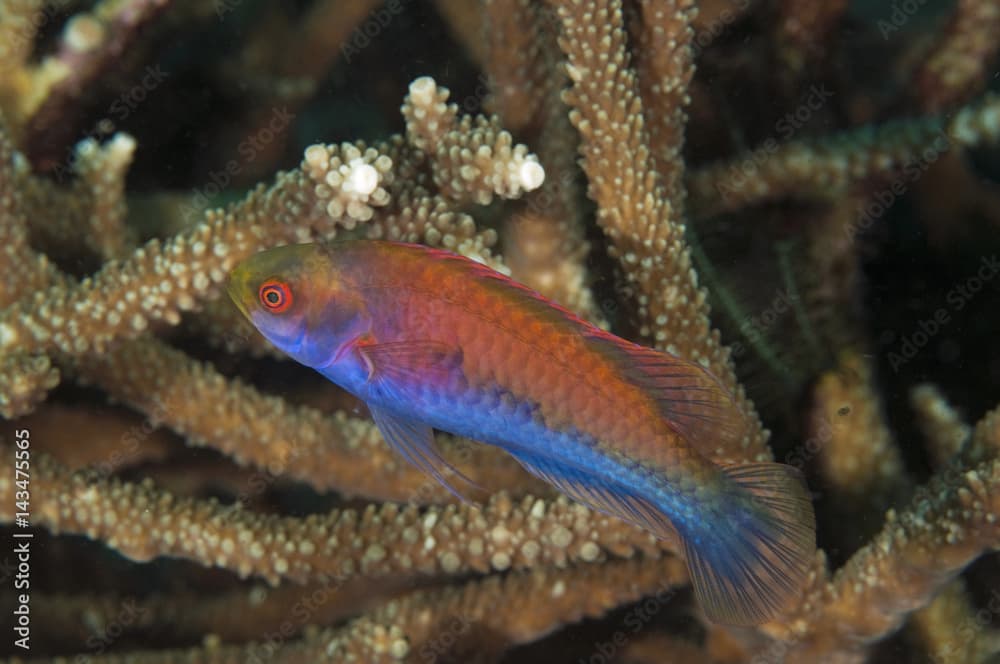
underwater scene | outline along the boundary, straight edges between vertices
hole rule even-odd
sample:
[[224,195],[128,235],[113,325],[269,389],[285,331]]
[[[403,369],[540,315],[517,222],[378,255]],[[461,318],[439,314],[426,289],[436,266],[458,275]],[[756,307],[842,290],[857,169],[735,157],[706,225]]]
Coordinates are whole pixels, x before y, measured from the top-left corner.
[[334,662],[589,664],[1000,663],[1000,326],[1000,0],[0,0],[0,662],[283,664]]

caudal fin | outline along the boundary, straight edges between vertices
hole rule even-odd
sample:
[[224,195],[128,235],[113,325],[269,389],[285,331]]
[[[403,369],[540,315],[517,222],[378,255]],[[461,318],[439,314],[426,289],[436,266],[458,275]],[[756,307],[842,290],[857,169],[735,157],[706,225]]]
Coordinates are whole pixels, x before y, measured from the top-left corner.
[[756,624],[767,621],[787,607],[791,599],[800,593],[815,553],[815,519],[810,497],[799,472],[793,467],[775,463],[755,463],[724,468],[723,472],[734,491],[727,491],[730,497],[723,499],[713,512],[718,516],[686,524],[680,529],[696,598],[708,617],[715,622],[738,625]]
[[549,482],[574,499],[595,509],[634,523],[662,538],[672,538],[677,534],[682,540],[695,593],[705,613],[715,622],[744,625],[763,623],[778,614],[801,589],[815,552],[815,521],[810,497],[799,473],[794,467],[773,463],[746,464],[721,469],[725,477],[723,494],[694,508],[694,516],[671,522],[667,513],[647,497],[635,493],[633,487],[613,483],[586,471],[546,457],[519,450],[512,453],[530,472]]

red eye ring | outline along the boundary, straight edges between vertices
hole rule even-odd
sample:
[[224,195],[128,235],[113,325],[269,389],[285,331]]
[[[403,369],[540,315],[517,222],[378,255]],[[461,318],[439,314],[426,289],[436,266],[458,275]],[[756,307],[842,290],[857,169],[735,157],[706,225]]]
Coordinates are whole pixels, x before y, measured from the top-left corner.
[[277,279],[272,278],[264,282],[259,288],[258,295],[261,305],[271,313],[279,314],[284,312],[291,306],[293,299],[291,290],[288,284]]

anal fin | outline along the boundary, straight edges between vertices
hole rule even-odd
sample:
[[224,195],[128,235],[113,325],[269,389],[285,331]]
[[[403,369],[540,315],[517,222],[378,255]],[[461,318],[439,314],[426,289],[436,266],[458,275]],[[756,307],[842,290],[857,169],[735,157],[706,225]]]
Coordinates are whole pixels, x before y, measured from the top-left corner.
[[676,532],[666,514],[650,502],[619,484],[608,482],[593,474],[571,466],[566,466],[553,459],[539,455],[532,455],[520,451],[511,453],[529,472],[554,486],[562,493],[596,511],[622,519],[648,531],[662,539],[676,539]]

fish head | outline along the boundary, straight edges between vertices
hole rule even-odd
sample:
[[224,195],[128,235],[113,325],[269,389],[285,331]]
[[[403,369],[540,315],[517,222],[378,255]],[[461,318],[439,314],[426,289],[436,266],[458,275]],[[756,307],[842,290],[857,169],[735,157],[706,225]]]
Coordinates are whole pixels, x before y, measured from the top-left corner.
[[329,251],[319,244],[297,244],[266,250],[243,261],[232,270],[227,287],[229,295],[240,310],[266,339],[302,364],[315,368],[328,364],[343,344],[347,343],[370,327],[366,307],[345,269],[332,260]]

